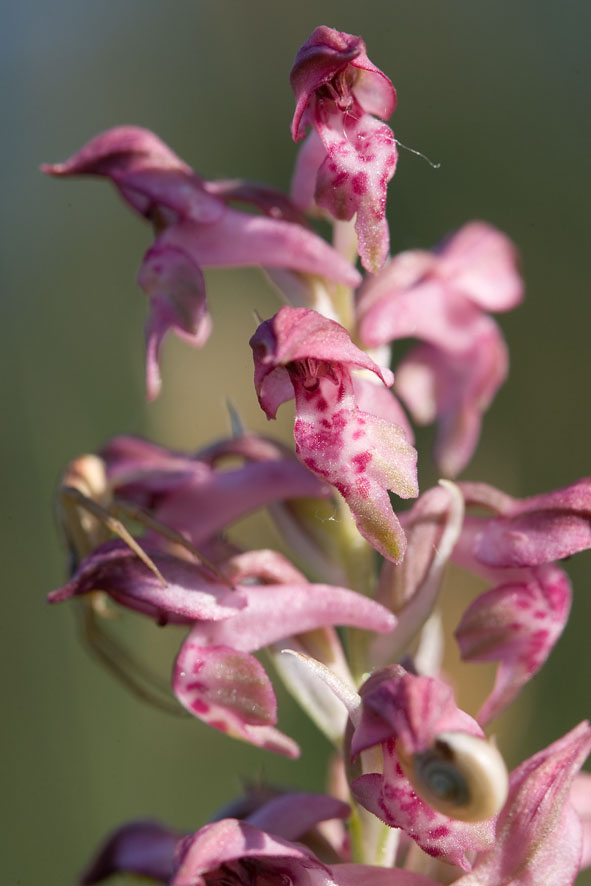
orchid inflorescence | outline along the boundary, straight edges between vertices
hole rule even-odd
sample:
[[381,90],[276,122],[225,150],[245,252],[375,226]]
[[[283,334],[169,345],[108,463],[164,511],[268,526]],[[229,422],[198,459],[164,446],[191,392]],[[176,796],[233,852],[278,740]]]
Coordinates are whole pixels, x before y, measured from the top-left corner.
[[[289,197],[266,186],[238,180],[206,182],[148,130],[126,125],[100,134],[64,163],[43,167],[52,176],[93,175],[109,178],[129,206],[153,225],[154,241],[142,259],[137,281],[150,300],[145,332],[147,398],[160,393],[160,345],[170,330],[197,348],[212,334],[202,267],[262,266],[286,303],[251,335],[256,395],[269,420],[285,401],[295,399],[294,452],[277,441],[246,431],[234,415],[234,433],[193,454],[172,451],[138,438],[116,436],[96,455],[83,455],[68,466],[60,494],[60,510],[73,565],[68,583],[48,595],[51,603],[77,597],[86,636],[95,653],[129,688],[155,705],[190,714],[219,731],[275,753],[297,757],[298,743],[277,728],[277,703],[271,679],[255,653],[265,649],[280,679],[335,747],[330,797],[254,786],[221,817],[186,835],[152,821],[135,820],[113,831],[84,872],[81,883],[96,883],[121,870],[178,886],[280,884],[405,886],[571,884],[582,865],[591,864],[591,776],[578,772],[591,748],[591,727],[585,721],[509,773],[497,745],[484,732],[542,666],[568,621],[571,583],[557,561],[591,546],[591,479],[521,501],[485,483],[452,482],[474,454],[484,412],[507,375],[507,348],[492,314],[513,308],[523,298],[515,248],[505,235],[482,221],[471,221],[433,250],[417,249],[390,258],[385,194],[397,164],[397,142],[387,123],[397,104],[389,78],[369,60],[362,38],[319,26],[297,54],[291,77],[296,103],[291,135],[301,144]],[[475,717],[458,708],[442,669],[441,584],[450,561],[488,583],[460,619],[455,635],[464,662],[497,662],[496,680]],[[111,600],[165,625],[188,627],[172,672],[172,697],[107,629]],[[275,550],[241,550],[226,531],[235,520],[267,507],[299,567]],[[435,423],[434,460],[443,481],[419,496],[413,429],[402,404],[418,424]],[[415,339],[396,367],[396,381],[390,368],[393,341]],[[310,226],[316,217],[332,224],[332,246]],[[416,503],[395,514],[390,494]]]

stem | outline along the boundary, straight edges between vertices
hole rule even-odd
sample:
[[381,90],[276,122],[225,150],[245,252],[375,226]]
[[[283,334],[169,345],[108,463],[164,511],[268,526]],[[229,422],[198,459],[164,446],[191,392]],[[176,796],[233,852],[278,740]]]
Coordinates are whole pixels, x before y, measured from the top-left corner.
[[[354,519],[348,506],[342,497],[338,495],[339,525],[339,538],[343,567],[346,574],[348,587],[371,598],[374,593],[376,579],[375,570],[375,556],[373,550],[357,529]],[[347,628],[345,633],[348,655],[348,663],[357,686],[361,683],[367,668],[367,651],[368,637],[366,632],[355,628]]]
[[366,854],[366,848],[364,838],[364,829],[362,819],[362,810],[357,805],[353,799],[350,800],[351,810],[351,816],[349,820],[349,830],[351,841],[351,858],[354,863],[367,863]]
[[[353,221],[345,221],[333,220],[333,245],[335,250],[354,265],[357,259],[357,238]],[[340,323],[352,334],[355,323],[354,296],[353,290],[343,285],[336,285],[329,288],[332,303]]]

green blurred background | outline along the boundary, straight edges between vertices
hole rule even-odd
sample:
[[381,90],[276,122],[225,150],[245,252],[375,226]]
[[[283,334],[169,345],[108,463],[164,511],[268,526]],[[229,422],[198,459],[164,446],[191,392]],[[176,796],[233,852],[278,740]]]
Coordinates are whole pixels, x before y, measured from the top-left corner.
[[[242,176],[287,189],[296,151],[288,136],[292,105],[288,76],[295,52],[317,23],[364,35],[371,59],[393,79],[400,98],[393,126],[398,139],[442,165],[437,170],[404,150],[389,196],[393,249],[430,245],[470,218],[483,218],[507,231],[521,248],[527,287],[525,306],[501,319],[512,357],[511,379],[486,417],[484,438],[465,478],[486,480],[521,496],[567,484],[589,472],[589,190],[591,65],[588,51],[591,8],[587,0],[498,0],[300,1],[294,4],[268,0],[121,0],[117,3],[23,0],[4,4],[1,48],[3,117],[2,158],[2,416],[4,593],[1,642],[5,681],[2,760],[5,765],[2,884],[70,884],[104,832],[126,818],[150,815],[192,830],[240,790],[241,778],[265,775],[284,784],[320,789],[327,748],[283,698],[280,725],[302,741],[302,761],[284,762],[215,734],[196,722],[168,718],[130,698],[80,647],[69,606],[46,608],[44,594],[63,582],[65,565],[55,529],[52,495],[66,461],[122,431],[147,435],[166,445],[194,448],[227,430],[224,398],[233,398],[251,428],[269,431],[252,391],[249,336],[253,328],[252,310],[269,317],[278,304],[258,271],[207,274],[215,334],[202,353],[171,340],[165,354],[163,394],[152,407],[144,403],[142,326],[147,306],[133,279],[151,232],[120,203],[109,186],[92,181],[56,182],[37,173],[40,162],[63,160],[100,129],[131,122],[152,128],[206,178]],[[590,554],[581,555],[567,565],[575,586],[574,615],[543,673],[522,693],[517,717],[505,718],[502,746],[512,764],[555,739],[589,713]],[[179,639],[128,616],[122,627],[166,675]]]

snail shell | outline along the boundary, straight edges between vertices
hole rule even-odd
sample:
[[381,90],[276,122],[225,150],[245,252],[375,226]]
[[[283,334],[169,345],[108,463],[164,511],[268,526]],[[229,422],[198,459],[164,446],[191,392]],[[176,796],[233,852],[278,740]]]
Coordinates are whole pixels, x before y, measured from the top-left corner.
[[508,793],[508,773],[502,757],[495,744],[485,739],[462,732],[445,732],[438,735],[432,747],[421,753],[407,755],[398,742],[396,748],[403,772],[412,784],[417,794],[431,807],[449,817],[464,821],[473,822],[489,819],[498,813],[504,804]]

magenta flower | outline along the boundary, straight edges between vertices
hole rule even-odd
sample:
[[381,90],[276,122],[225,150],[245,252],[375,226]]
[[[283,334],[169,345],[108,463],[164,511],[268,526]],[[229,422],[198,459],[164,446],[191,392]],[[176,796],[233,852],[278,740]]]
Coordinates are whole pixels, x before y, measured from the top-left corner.
[[[155,822],[147,821],[134,821],[121,826],[109,835],[88,866],[80,881],[83,886],[91,886],[118,872],[138,874],[167,884],[186,858],[185,868],[195,863],[207,864],[206,853],[193,849],[199,835],[205,833],[221,835],[243,828],[246,833],[260,833],[264,830],[283,839],[296,840],[311,834],[320,823],[345,818],[349,812],[348,805],[325,795],[291,793],[278,796],[249,812],[243,821],[225,818],[192,835],[181,834]],[[209,841],[202,839],[201,845],[205,847]],[[220,842],[226,843],[222,835]]]
[[49,593],[48,602],[57,603],[98,590],[104,591],[119,604],[153,618],[160,626],[169,623],[191,624],[196,620],[214,620],[228,618],[247,603],[245,598],[234,590],[231,584],[199,564],[164,552],[142,539],[142,548],[157,568],[165,583],[122,541],[109,542],[99,547],[83,560],[71,579],[62,587]]
[[398,368],[396,390],[409,407],[416,421],[422,424],[437,420],[439,424],[435,448],[436,459],[445,476],[455,476],[467,463],[478,441],[482,415],[505,377],[507,369],[506,349],[498,328],[487,312],[508,310],[518,304],[522,296],[522,282],[517,269],[515,248],[502,233],[481,222],[471,222],[433,252],[415,251],[402,253],[391,260],[377,277],[369,280],[359,293],[358,304],[359,335],[365,347],[374,347],[403,338],[416,338],[421,343],[403,359]]
[[404,534],[390,504],[388,489],[405,498],[417,496],[416,452],[408,442],[402,428],[382,418],[359,409],[352,374],[356,370],[370,370],[385,384],[391,384],[392,376],[389,370],[381,370],[368,355],[356,347],[343,327],[311,310],[284,307],[271,319],[261,325],[251,340],[255,364],[255,385],[260,403],[268,418],[274,418],[279,405],[293,396],[297,402],[294,434],[297,456],[310,470],[330,483],[343,495],[353,514],[359,531],[384,556],[398,563],[402,559],[405,547]]
[[213,621],[197,621],[182,646],[175,665],[173,687],[176,697],[192,714],[221,731],[264,748],[297,757],[298,745],[274,728],[277,718],[275,694],[264,669],[251,653],[289,638],[334,625],[347,625],[379,632],[389,632],[395,625],[395,618],[376,602],[347,589],[321,584],[311,584],[278,553],[259,551],[235,557],[224,566],[224,571],[247,600],[243,618],[234,618],[226,630],[217,630]]
[[356,215],[355,227],[359,241],[359,252],[363,266],[374,273],[383,265],[389,249],[389,233],[385,216],[387,185],[395,171],[397,160],[396,142],[390,128],[375,118],[388,119],[396,107],[396,92],[390,80],[368,59],[362,38],[322,26],[317,28],[298,52],[291,74],[291,83],[297,101],[292,124],[292,135],[295,141],[303,140],[307,124],[314,129],[303,149],[300,165],[294,180],[294,196],[299,205],[306,205],[312,192],[317,205],[327,210],[337,219],[350,220]]
[[510,703],[529,679],[540,669],[563,631],[570,609],[571,589],[568,577],[553,561],[591,546],[591,481],[584,479],[563,489],[521,500],[515,499],[485,484],[460,484],[467,506],[490,509],[491,516],[468,515],[452,558],[459,564],[492,582],[495,587],[476,598],[466,612],[455,632],[464,659],[471,661],[499,661],[495,685],[478,715],[479,722],[488,722]]
[[[111,129],[95,137],[65,163],[42,166],[43,171],[56,176],[93,175],[109,178],[129,205],[153,223],[157,236],[154,246],[145,254],[137,280],[150,299],[150,315],[146,325],[147,368],[147,394],[151,400],[158,395],[160,385],[158,362],[160,346],[169,329],[196,347],[203,345],[209,334],[211,323],[207,311],[202,266],[229,266],[266,265],[322,276],[354,287],[359,281],[359,275],[342,257],[320,238],[296,221],[297,213],[284,196],[262,187],[237,183],[206,183],[152,133],[138,127],[127,126]],[[235,199],[242,199],[263,210],[265,215],[251,215],[231,208],[227,203]]]

